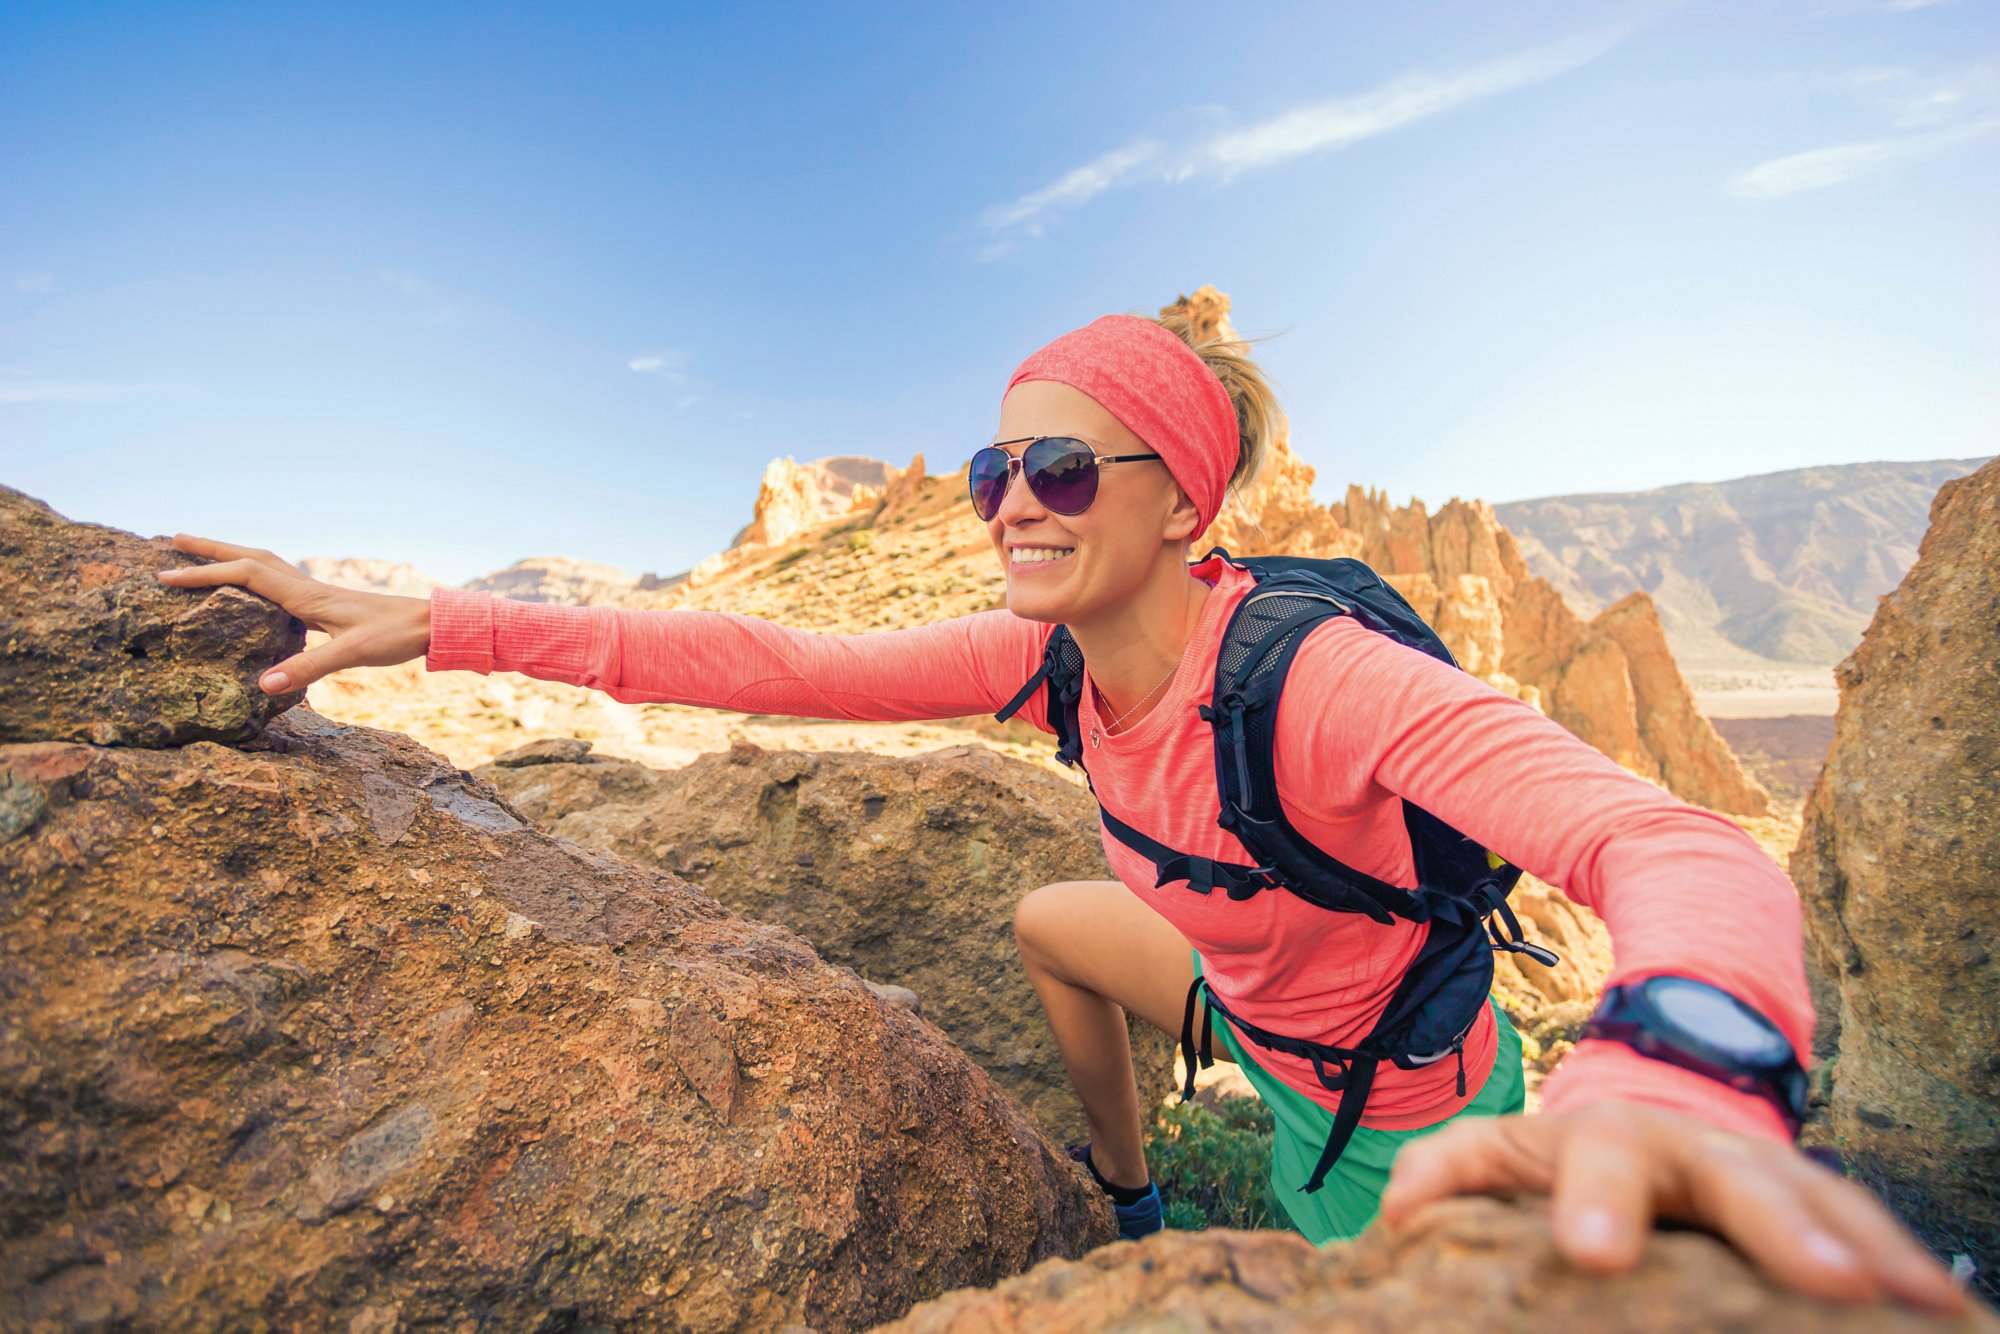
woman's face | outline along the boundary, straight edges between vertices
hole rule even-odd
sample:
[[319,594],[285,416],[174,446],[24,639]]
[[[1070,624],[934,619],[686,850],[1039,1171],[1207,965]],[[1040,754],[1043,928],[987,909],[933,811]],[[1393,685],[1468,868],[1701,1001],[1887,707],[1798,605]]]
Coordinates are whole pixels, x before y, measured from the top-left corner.
[[[1163,548],[1192,536],[1198,516],[1161,460],[1101,464],[1096,497],[1083,513],[1067,517],[1050,511],[1035,498],[1021,474],[1013,476],[1001,507],[987,526],[1007,577],[1007,608],[1023,618],[1049,623],[1084,621],[1131,598],[1159,566]],[[1055,381],[1029,380],[1016,385],[1005,395],[996,442],[1050,434],[1084,439],[1101,456],[1151,452],[1148,447],[1098,402],[1072,386]],[[1009,444],[1005,451],[1018,458],[1027,445]]]

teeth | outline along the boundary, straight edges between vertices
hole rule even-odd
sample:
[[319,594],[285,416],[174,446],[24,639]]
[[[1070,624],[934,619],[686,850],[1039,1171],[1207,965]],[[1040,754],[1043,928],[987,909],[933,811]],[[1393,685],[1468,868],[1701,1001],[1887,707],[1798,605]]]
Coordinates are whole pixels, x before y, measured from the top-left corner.
[[1075,549],[1017,548],[1010,553],[1013,563],[1043,563],[1068,557]]

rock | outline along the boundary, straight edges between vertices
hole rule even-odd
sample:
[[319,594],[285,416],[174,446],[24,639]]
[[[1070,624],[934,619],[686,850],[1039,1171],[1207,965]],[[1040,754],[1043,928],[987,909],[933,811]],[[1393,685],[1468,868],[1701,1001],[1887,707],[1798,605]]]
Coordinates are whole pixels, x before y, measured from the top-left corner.
[[1696,704],[1691,689],[1676,666],[1656,606],[1645,592],[1631,592],[1589,622],[1590,633],[1617,644],[1623,653],[1634,702],[1638,734],[1646,754],[1659,770],[1659,782],[1674,792],[1703,794],[1700,803],[1714,810],[1743,815],[1769,814],[1769,793],[1749,775]]
[[1774,1288],[1724,1243],[1697,1232],[1656,1232],[1635,1272],[1602,1278],[1574,1268],[1555,1251],[1543,1207],[1472,1198],[1433,1204],[1398,1232],[1376,1227],[1355,1241],[1318,1248],[1293,1231],[1165,1231],[1095,1250],[1080,1260],[1050,1260],[989,1290],[960,1292],[923,1304],[876,1334],[981,1334],[985,1331],[1227,1331],[1334,1330],[1402,1334],[1406,1331],[1510,1331],[1589,1330],[1596,1334],[1640,1334],[1647,1331],[1835,1331],[2000,1330],[1989,1311],[1956,1321],[1939,1320],[1887,1305],[1856,1306],[1817,1301]]
[[1830,1113],[1822,1134],[1942,1253],[1970,1252],[1986,1284],[2000,1276],[2000,940],[2000,549],[2000,461],[1939,489],[1916,562],[1897,589],[1882,600],[1858,648],[1838,669],[1840,700],[1834,740],[1810,800],[1791,868],[1804,902],[1808,941],[1823,1000],[1820,1053],[1834,1050]]
[[[518,809],[558,836],[685,875],[735,911],[799,931],[830,961],[922,997],[924,1015],[1016,1098],[1047,1135],[1069,1143],[1089,1137],[1089,1130],[1043,1010],[1019,959],[1011,923],[1019,898],[1042,883],[1114,877],[1103,858],[1095,805],[1083,788],[1048,770],[967,744],[912,757],[777,751],[741,744],[672,771],[607,758],[591,764],[476,769]],[[1142,1091],[1156,1101],[1170,1088],[1174,1043],[1136,1017],[1127,1025]]]
[[557,763],[598,763],[600,758],[589,756],[593,742],[572,737],[543,739],[523,744],[495,757],[491,764],[503,768],[518,768]]
[[748,922],[674,876],[536,832],[500,796],[409,740],[296,709],[240,750],[205,741],[152,750],[45,741],[0,746],[0,803],[15,831],[0,846],[0,1141],[0,1323],[29,1330],[112,1324],[157,1328],[642,1327],[694,1331],[863,1328],[958,1286],[987,1284],[1052,1255],[1078,1255],[1114,1235],[1104,1198],[943,1035],[780,926]]
[[752,522],[738,534],[731,546],[787,543],[804,531],[825,520],[865,506],[872,508],[895,479],[898,471],[890,465],[863,456],[837,456],[800,464],[790,457],[774,460],[767,466],[754,508]]
[[866,986],[881,999],[888,1003],[898,1005],[914,1014],[922,1015],[920,998],[917,993],[909,988],[890,984],[885,984],[863,979]]
[[306,698],[303,691],[267,696],[256,682],[262,671],[303,648],[306,627],[279,607],[241,588],[183,589],[158,582],[157,571],[207,562],[172,549],[170,538],[141,539],[122,530],[70,521],[32,497],[0,485],[0,741],[73,740],[108,745],[161,747],[199,740],[238,741],[256,736],[268,721]]

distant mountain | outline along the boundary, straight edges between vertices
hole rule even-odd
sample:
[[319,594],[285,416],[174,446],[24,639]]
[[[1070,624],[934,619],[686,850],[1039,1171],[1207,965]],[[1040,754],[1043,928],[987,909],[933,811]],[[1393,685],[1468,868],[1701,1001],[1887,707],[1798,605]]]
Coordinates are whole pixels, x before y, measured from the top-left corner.
[[[686,577],[685,573],[664,577],[649,572],[635,580],[616,567],[558,557],[534,557],[456,586],[530,602],[581,604],[643,602],[647,593],[670,588]],[[351,589],[426,598],[431,589],[444,585],[411,565],[376,559],[311,557],[295,562],[297,568],[313,579]]]
[[337,558],[314,556],[295,562],[296,567],[309,577],[324,583],[357,590],[415,597],[427,597],[432,588],[440,586],[440,582],[408,563],[366,558]]
[[1692,667],[1753,665],[1757,659],[1829,667],[1854,649],[1881,596],[1894,589],[1914,560],[1935,493],[1945,481],[1974,471],[1984,458],[1915,462],[1879,462],[1806,468],[1716,483],[1686,484],[1639,492],[1561,496],[1495,505],[1496,516],[1514,535],[1531,571],[1555,585],[1579,614],[1588,617],[1634,590],[1644,590],[1656,601],[1677,659]]

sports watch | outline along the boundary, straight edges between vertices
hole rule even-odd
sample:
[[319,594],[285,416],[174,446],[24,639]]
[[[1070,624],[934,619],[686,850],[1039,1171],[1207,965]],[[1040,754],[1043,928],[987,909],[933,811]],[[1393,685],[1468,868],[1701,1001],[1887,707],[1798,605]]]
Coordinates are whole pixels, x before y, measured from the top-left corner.
[[1671,974],[1608,988],[1581,1035],[1620,1042],[1642,1054],[1698,1073],[1740,1091],[1762,1097],[1775,1104],[1796,1139],[1805,1115],[1808,1079],[1784,1033],[1768,1018],[1731,993],[1704,982]]

